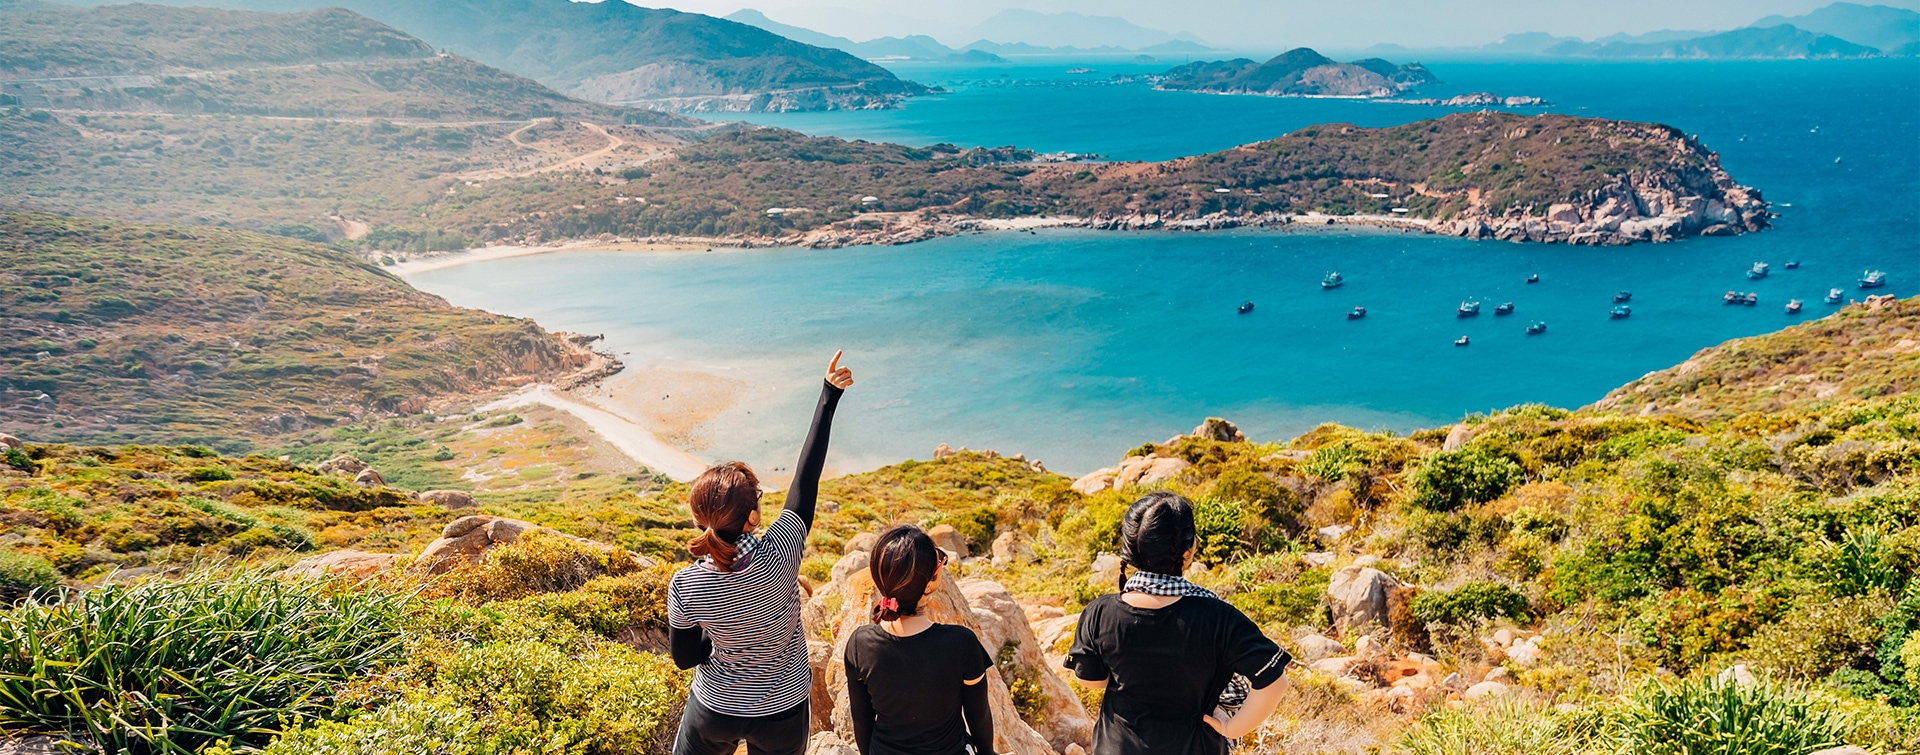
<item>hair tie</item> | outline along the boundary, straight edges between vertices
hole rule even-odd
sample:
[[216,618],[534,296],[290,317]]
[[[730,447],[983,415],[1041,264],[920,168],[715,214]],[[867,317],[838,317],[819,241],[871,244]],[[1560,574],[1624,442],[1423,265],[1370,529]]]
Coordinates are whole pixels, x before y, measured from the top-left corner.
[[885,610],[898,613],[899,609],[899,604],[896,598],[889,597],[883,597],[879,602],[879,607]]

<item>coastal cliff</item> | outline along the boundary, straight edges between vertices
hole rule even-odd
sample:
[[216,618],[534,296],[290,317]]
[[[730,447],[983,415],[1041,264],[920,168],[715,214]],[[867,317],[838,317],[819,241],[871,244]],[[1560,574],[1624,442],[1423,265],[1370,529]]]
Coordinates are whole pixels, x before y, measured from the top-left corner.
[[1382,59],[1373,58],[1347,63],[1337,62],[1309,48],[1297,48],[1263,62],[1244,59],[1197,62],[1174,68],[1155,78],[1156,89],[1235,94],[1376,98],[1389,97],[1438,80],[1429,70],[1419,64],[1398,65]]

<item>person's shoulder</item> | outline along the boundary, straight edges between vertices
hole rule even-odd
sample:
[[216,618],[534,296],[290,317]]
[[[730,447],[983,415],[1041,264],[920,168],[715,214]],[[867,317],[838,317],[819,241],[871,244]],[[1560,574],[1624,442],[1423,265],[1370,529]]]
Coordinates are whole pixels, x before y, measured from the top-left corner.
[[669,581],[669,587],[670,591],[688,582],[699,578],[699,574],[703,569],[697,561],[682,567],[673,574]]
[[1122,597],[1123,593],[1106,593],[1087,603],[1082,610],[1082,616],[1096,616],[1112,610],[1117,605],[1123,605]]
[[940,632],[943,639],[953,642],[970,642],[976,644],[980,643],[978,635],[973,629],[964,625],[935,623],[929,631]]

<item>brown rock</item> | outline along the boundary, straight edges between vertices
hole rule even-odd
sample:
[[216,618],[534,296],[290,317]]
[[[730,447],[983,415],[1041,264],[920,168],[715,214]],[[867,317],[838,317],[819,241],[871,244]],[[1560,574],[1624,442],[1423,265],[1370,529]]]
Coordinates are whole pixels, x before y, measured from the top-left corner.
[[1462,423],[1451,428],[1443,444],[1443,450],[1448,452],[1460,450],[1473,436],[1473,429],[1469,426]]
[[360,578],[370,577],[393,568],[405,557],[401,554],[372,553],[349,549],[328,552],[304,558],[280,573],[284,576],[299,577],[333,575]]
[[[810,693],[811,731],[816,733],[832,731],[833,695],[828,683],[828,665],[833,656],[834,648],[831,643],[818,640],[807,640],[809,663],[812,674],[812,685]],[[810,744],[809,752],[813,751]]]
[[993,562],[1000,565],[1009,565],[1029,563],[1035,560],[1036,556],[1030,541],[1024,533],[1018,530],[1010,530],[997,537],[992,544]]
[[[496,546],[513,542],[526,533],[538,530],[555,536],[569,539],[608,552],[615,550],[613,546],[559,532],[525,521],[489,515],[470,515],[454,520],[444,528],[440,538],[427,545],[413,561],[414,567],[424,569],[430,574],[441,574],[462,562],[477,563],[487,551]],[[650,567],[659,563],[651,558],[634,553],[633,557],[642,567]]]
[[361,487],[383,487],[387,484],[382,476],[376,471],[370,468],[362,470],[355,475],[354,483]]
[[367,464],[349,455],[339,455],[321,463],[317,468],[320,473],[355,475],[368,468]]
[[1196,427],[1190,435],[1205,439],[1224,442],[1243,442],[1247,440],[1246,436],[1237,427],[1234,423],[1221,418],[1209,417],[1200,425]]
[[479,504],[469,492],[454,490],[432,490],[419,493],[418,498],[423,501],[437,504],[449,509],[456,509],[474,508]]
[[1085,495],[1092,495],[1113,488],[1117,478],[1118,468],[1114,467],[1107,467],[1078,478],[1071,486],[1072,489]]
[[960,533],[953,526],[946,524],[940,524],[926,531],[937,547],[953,553],[962,558],[969,556],[969,551],[965,536]]
[[1332,576],[1327,591],[1331,606],[1334,623],[1344,631],[1351,631],[1370,623],[1385,627],[1388,623],[1388,592],[1400,589],[1401,585],[1391,576],[1370,567],[1355,565],[1340,570]]
[[994,654],[1009,643],[1016,644],[1013,664],[1039,683],[1047,699],[1034,729],[1057,751],[1077,743],[1089,745],[1093,723],[1067,681],[1051,672],[1051,649],[1044,646],[1032,630],[1025,611],[1002,585],[991,581],[968,579],[958,583],[966,598],[983,645]]
[[936,448],[932,457],[937,460],[954,456],[957,452],[949,445],[945,443],[941,443]]
[[849,554],[857,552],[871,552],[878,539],[878,534],[870,532],[862,532],[847,541],[843,549],[843,554]]
[[[844,741],[835,733],[831,731],[819,731],[812,736],[805,751],[806,755],[859,755],[858,750]],[[742,745],[740,752],[745,752],[745,746]]]
[[22,440],[10,434],[0,433],[0,448],[17,449],[24,449],[25,444]]

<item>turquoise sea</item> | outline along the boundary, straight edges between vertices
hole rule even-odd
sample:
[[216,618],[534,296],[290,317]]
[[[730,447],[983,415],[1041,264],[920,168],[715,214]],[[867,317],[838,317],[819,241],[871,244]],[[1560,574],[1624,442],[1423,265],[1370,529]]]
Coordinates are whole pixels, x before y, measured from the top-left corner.
[[[846,472],[929,454],[939,442],[1025,454],[1071,474],[1110,464],[1131,447],[1190,429],[1207,415],[1230,417],[1257,439],[1285,439],[1326,420],[1401,431],[1447,423],[1469,413],[1535,401],[1576,408],[1649,371],[1674,365],[1702,347],[1824,315],[1828,287],[1863,296],[1853,283],[1864,267],[1885,270],[1893,283],[1879,293],[1920,293],[1920,60],[1746,63],[1430,63],[1444,83],[1423,95],[1481,91],[1546,97],[1558,113],[1665,122],[1699,135],[1738,180],[1760,188],[1784,217],[1764,234],[1604,249],[1466,241],[1395,232],[1108,233],[1076,230],[977,234],[893,248],[642,253],[572,253],[496,261],[420,274],[409,280],[458,304],[534,318],[549,328],[601,333],[636,366],[690,366],[747,382],[741,404],[704,428],[706,458],[740,458],[769,469],[790,464],[826,357],[843,348],[860,381],[843,406],[833,466]],[[898,66],[901,75],[952,90],[891,111],[755,115],[755,122],[850,138],[1100,153],[1116,159],[1159,159],[1220,149],[1328,121],[1382,126],[1441,115],[1443,108],[1361,102],[1185,94],[1097,82],[1104,76],[1163,67],[1052,59],[1043,64]],[[1726,307],[1719,299],[1727,289],[1758,290],[1759,307]],[[1609,320],[1610,294],[1632,291],[1632,318]],[[1741,275],[1756,260],[1773,263],[1773,277],[1753,283]],[[1484,302],[1481,317],[1458,320],[1453,309],[1465,298]],[[1347,286],[1323,292],[1317,282],[1330,269],[1346,274]],[[1789,297],[1808,301],[1801,316],[1782,312]],[[1534,319],[1550,324],[1544,336],[1523,333]],[[1508,300],[1518,312],[1499,318],[1492,306]],[[1344,318],[1355,304],[1370,308],[1363,321]],[[1241,300],[1257,302],[1252,315],[1234,313]]]

